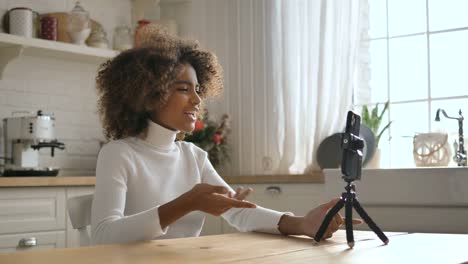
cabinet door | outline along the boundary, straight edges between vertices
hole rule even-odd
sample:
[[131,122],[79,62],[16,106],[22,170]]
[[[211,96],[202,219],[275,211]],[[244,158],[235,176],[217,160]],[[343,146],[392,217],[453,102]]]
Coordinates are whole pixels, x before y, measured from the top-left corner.
[[[245,199],[254,202],[263,207],[286,212],[292,212],[297,215],[302,215],[308,212],[308,211],[325,202],[323,192],[324,189],[322,184],[256,184],[252,185],[243,185],[244,188],[249,187],[254,189],[253,193]],[[234,189],[241,185],[231,185]]]
[[0,195],[0,234],[11,234],[23,232],[32,232],[65,229],[65,193],[64,188],[47,187],[43,188],[2,188]]
[[[80,246],[80,242],[79,238],[80,238],[79,232],[72,227],[69,215],[67,209],[66,216],[67,220],[66,221],[67,225],[66,228],[67,240],[66,238],[67,246],[68,247],[78,247]],[[94,187],[90,187],[88,186],[86,187],[71,187],[67,188],[67,200],[72,197],[80,196],[84,195],[93,194],[94,192]],[[88,231],[90,235],[90,226],[88,226]]]
[[[0,235],[0,252],[8,252],[28,250],[46,249],[57,248],[61,248],[65,247],[65,231],[53,231],[51,232],[46,232],[26,233],[18,234]],[[26,240],[30,241],[34,238],[36,242],[35,245],[21,242]]]

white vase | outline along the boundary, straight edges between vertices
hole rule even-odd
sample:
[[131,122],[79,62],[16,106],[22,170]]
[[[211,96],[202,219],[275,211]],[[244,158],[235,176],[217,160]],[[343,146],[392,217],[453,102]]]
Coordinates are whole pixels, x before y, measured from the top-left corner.
[[365,167],[368,168],[373,169],[380,168],[381,152],[381,151],[378,147],[375,151],[373,158],[367,163]]

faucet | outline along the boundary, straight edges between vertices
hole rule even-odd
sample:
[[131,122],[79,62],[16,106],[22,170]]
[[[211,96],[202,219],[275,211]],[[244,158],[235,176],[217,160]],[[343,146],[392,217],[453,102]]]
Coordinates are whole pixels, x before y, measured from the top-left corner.
[[440,111],[446,118],[450,119],[454,119],[458,121],[459,128],[458,132],[459,136],[459,140],[458,145],[456,141],[455,140],[454,147],[455,151],[456,149],[456,153],[453,158],[453,159],[458,165],[459,166],[467,166],[467,156],[466,152],[464,148],[463,125],[463,123],[464,117],[462,116],[462,112],[460,108],[459,113],[459,117],[449,117],[444,110],[439,108],[436,113],[435,121],[440,121]]

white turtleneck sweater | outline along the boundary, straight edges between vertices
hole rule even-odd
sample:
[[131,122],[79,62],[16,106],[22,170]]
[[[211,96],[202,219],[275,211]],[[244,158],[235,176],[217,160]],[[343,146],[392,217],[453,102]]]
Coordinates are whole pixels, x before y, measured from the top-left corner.
[[[117,243],[142,240],[188,237],[198,236],[202,229],[205,213],[198,211],[191,212],[164,229],[160,227],[158,207],[175,199],[192,188],[195,184],[204,183],[228,187],[230,191],[234,192],[217,173],[207,158],[207,153],[193,144],[181,141],[175,142],[176,133],[150,121],[146,141],[134,137],[113,141],[105,145],[100,151],[97,164],[95,193],[92,208],[92,244]],[[232,208],[222,215],[231,225],[242,231],[259,231],[273,233],[279,233],[277,225],[283,213],[258,206],[254,209],[244,209]]]

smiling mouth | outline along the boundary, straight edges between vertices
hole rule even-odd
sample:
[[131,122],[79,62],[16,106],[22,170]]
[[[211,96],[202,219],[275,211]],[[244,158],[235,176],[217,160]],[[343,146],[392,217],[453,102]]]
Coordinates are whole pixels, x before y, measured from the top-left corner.
[[190,117],[194,120],[196,120],[196,116],[195,113],[191,112],[184,112],[184,114]]

